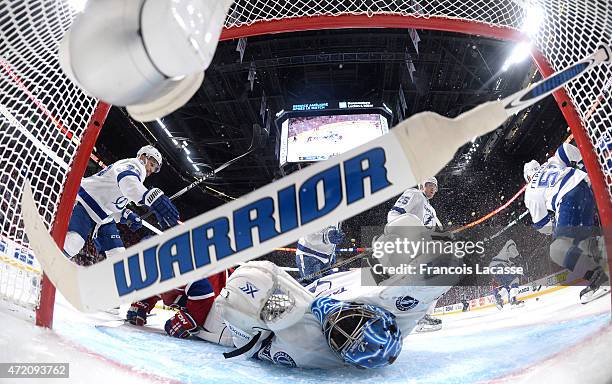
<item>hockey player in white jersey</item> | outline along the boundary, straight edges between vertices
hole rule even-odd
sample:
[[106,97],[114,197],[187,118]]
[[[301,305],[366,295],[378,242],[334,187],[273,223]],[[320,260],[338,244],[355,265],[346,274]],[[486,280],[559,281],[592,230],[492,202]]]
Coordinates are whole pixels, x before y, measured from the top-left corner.
[[[432,206],[429,201],[434,197],[438,190],[438,183],[436,178],[432,176],[424,180],[419,186],[419,188],[411,188],[406,190],[398,199],[388,213],[387,218],[387,223],[390,223],[402,216],[406,214],[412,214],[418,217],[426,228],[433,230],[438,226],[441,230],[442,226],[437,216],[436,210]],[[442,326],[442,320],[431,316],[435,307],[435,301],[429,310],[417,327],[418,332],[439,330]]]
[[[351,365],[362,368],[377,368],[392,364],[401,352],[403,338],[411,332],[433,302],[451,287],[440,284],[439,276],[427,276],[425,281],[434,286],[415,285],[413,275],[393,275],[385,281],[385,286],[365,283],[367,275],[360,275],[369,269],[335,273],[318,280],[307,287],[303,287],[277,266],[267,261],[251,261],[238,268],[229,278],[225,287],[215,301],[234,336],[234,344],[240,348],[224,355],[231,358],[242,353],[253,358],[291,367],[318,368],[331,368]],[[460,259],[447,255],[422,255],[407,261],[405,255],[392,253],[384,255],[386,263],[398,265],[403,262],[439,265],[438,261],[451,265]],[[383,238],[376,241],[392,242],[396,238],[394,233],[386,233]],[[419,226],[418,219],[414,219],[403,228]]]
[[417,216],[425,227],[431,229],[435,229],[436,225],[440,225],[436,212],[429,202],[435,195],[438,190],[438,183],[436,177],[429,177],[423,181],[419,188],[411,188],[406,190],[398,199],[388,213],[387,218],[387,224],[404,214],[409,213]]
[[559,265],[585,277],[589,284],[580,294],[581,303],[585,303],[609,291],[609,287],[603,287],[609,280],[603,269],[597,262],[599,255],[593,254],[593,240],[592,233],[594,225],[595,207],[594,199],[586,173],[578,169],[560,166],[554,157],[542,166],[535,159],[524,165],[524,176],[528,184],[525,194],[524,201],[531,215],[533,226],[541,232],[551,234],[554,240],[550,247],[550,258]]
[[158,150],[149,145],[138,150],[137,157],[117,161],[96,174],[82,180],[70,221],[64,245],[64,252],[68,258],[72,258],[82,249],[89,235],[93,233],[94,243],[98,251],[110,257],[124,250],[124,246],[115,222],[127,224],[131,230],[138,230],[142,225],[140,217],[126,207],[129,202],[134,202],[146,205],[155,215],[161,227],[165,229],[176,225],[179,218],[178,210],[166,195],[158,188],[147,189],[143,184],[144,180],[153,173],[159,172],[162,162],[162,157]]
[[[336,246],[344,240],[344,234],[338,226],[329,226],[319,231],[301,238],[297,241],[296,262],[301,277],[309,276],[335,263],[336,259],[336,253],[335,255]],[[307,285],[312,281],[306,280],[302,284]]]
[[[504,306],[504,302],[501,293],[505,289],[508,299],[508,303],[513,307],[523,306],[524,301],[517,299],[519,280],[518,276],[514,275],[509,275],[497,274],[494,281],[495,287],[492,293],[496,300],[497,307],[501,310]],[[489,264],[490,267],[509,267],[516,266],[515,259],[520,256],[515,242],[510,238],[504,245],[500,252],[493,258]]]

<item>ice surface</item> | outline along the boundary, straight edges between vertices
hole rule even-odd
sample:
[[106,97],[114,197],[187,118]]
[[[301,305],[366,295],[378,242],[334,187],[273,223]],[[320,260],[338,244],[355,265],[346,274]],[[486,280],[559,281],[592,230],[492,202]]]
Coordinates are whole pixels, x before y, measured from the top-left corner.
[[[345,382],[428,383],[517,382],[569,382],[609,382],[612,378],[612,330],[610,326],[610,295],[605,296],[584,306],[578,303],[579,287],[569,287],[526,301],[525,307],[500,311],[494,308],[443,316],[443,330],[436,332],[410,335],[405,339],[402,355],[392,366],[378,370],[358,370],[349,367],[335,370],[290,369],[240,357],[226,361],[220,353],[229,350],[203,341],[177,340],[161,334],[140,331],[122,324],[115,316],[103,313],[87,316],[76,312],[60,298],[56,306],[54,331],[43,330],[0,310],[0,362],[71,362],[71,382],[113,382],[254,383],[341,383]],[[153,326],[161,327],[169,313],[161,312],[149,319]]]

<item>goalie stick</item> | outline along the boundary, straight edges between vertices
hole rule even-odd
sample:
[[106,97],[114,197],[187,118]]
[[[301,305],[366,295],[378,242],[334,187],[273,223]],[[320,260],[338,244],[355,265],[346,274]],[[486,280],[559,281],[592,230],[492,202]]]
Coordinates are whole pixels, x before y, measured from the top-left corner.
[[534,104],[565,84],[601,63],[611,61],[610,48],[601,46],[594,54],[538,83],[503,99],[485,103],[452,119],[430,112],[419,113],[405,120],[388,133],[374,140],[328,160],[310,166],[265,186],[238,199],[216,208],[129,248],[121,254],[88,267],[79,266],[69,261],[51,238],[40,216],[27,179],[22,196],[22,216],[30,244],[47,276],[73,306],[82,311],[92,311],[114,307],[120,304],[140,300],[210,275],[263,255],[274,249],[295,241],[300,237],[353,216],[398,195],[424,178],[436,174],[452,159],[457,149],[475,137],[494,130],[513,114]]

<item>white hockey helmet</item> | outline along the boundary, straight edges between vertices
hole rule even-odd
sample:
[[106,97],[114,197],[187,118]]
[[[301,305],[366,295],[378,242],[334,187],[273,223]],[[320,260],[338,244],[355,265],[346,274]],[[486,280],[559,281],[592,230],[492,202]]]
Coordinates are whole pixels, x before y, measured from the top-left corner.
[[421,189],[424,188],[425,184],[430,183],[434,184],[436,187],[436,191],[438,188],[438,184],[437,179],[433,176],[429,177],[428,177],[423,180],[420,186]]
[[554,157],[564,165],[567,167],[573,167],[577,166],[581,168],[582,166],[582,157],[578,148],[571,144],[567,143],[563,143],[556,151]]
[[158,165],[154,171],[156,174],[160,171],[162,164],[162,158],[161,154],[156,148],[151,145],[147,145],[139,149],[137,153],[137,158],[144,154],[147,158],[152,158],[156,161]]
[[535,160],[531,160],[530,162],[524,164],[524,168],[523,172],[525,181],[529,182],[532,176],[537,172],[540,167],[540,163]]

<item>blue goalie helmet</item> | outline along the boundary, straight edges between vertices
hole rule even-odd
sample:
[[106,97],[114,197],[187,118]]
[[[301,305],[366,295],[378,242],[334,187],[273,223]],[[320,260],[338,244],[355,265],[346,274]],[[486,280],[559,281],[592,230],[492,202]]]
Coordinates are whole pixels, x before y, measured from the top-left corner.
[[402,336],[393,314],[377,306],[345,302],[329,298],[318,298],[311,304],[311,311],[321,324],[323,333],[330,348],[345,362],[360,368],[378,368],[392,364],[400,354],[402,346]]

